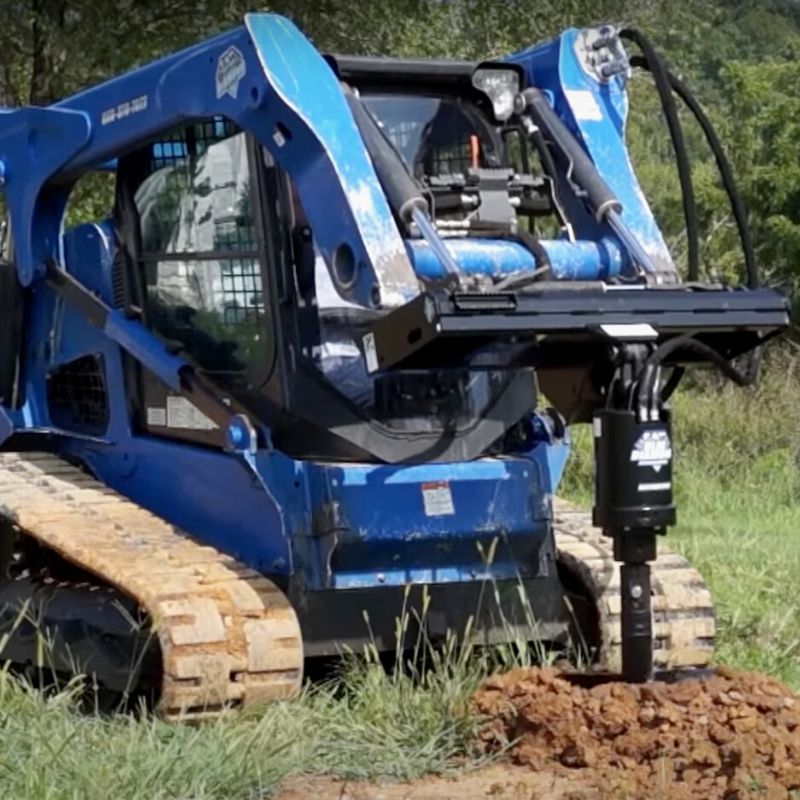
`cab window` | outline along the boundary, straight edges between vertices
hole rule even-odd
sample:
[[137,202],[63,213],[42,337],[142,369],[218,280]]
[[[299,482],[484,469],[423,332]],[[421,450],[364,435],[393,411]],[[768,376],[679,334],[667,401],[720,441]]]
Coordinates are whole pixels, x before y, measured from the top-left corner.
[[396,148],[410,170],[418,178],[458,174],[466,174],[471,166],[499,167],[502,160],[501,143],[479,109],[456,98],[394,94],[366,94],[364,101]]
[[145,314],[148,324],[165,339],[175,341],[205,371],[220,376],[263,371],[273,344],[268,332],[261,269],[261,255],[250,172],[250,160],[247,136],[228,121],[218,118],[195,123],[158,138],[126,162],[133,174],[129,183],[138,221],[138,258],[140,273],[144,278]]

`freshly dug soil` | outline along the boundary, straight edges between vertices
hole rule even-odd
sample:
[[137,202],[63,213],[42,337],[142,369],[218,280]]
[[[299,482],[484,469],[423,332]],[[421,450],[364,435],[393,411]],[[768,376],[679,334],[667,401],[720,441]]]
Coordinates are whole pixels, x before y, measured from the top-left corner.
[[789,798],[792,790],[800,790],[800,699],[782,684],[766,676],[719,669],[712,677],[670,684],[653,683],[640,686],[611,682],[584,689],[554,669],[516,669],[488,679],[473,698],[475,710],[485,719],[480,732],[480,748],[486,753],[507,752],[513,762],[537,771],[576,778],[580,789],[567,795],[575,800],[602,798],[668,798],[672,800],[742,800],[746,798]]

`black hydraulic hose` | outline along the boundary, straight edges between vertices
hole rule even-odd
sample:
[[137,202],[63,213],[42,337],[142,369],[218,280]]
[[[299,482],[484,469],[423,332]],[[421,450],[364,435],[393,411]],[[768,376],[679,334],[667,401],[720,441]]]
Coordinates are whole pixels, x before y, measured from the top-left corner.
[[416,225],[447,273],[455,274],[459,271],[457,265],[439,236],[434,222],[430,217],[427,203],[397,150],[359,98],[349,91],[346,96],[355,121],[363,139],[379,180],[391,207],[406,230],[410,231],[412,223]]
[[570,179],[583,192],[597,220],[602,221],[609,211],[621,211],[621,203],[608,186],[594,163],[550,105],[541,90],[531,87],[524,90],[522,94],[526,105],[524,110],[532,117],[534,123],[554,142],[564,158],[569,160],[571,171]]
[[709,146],[715,158],[722,182],[729,199],[741,242],[747,277],[748,288],[757,288],[759,281],[758,271],[745,207],[736,185],[732,170],[721,143],[709,119],[686,85],[676,76],[670,72],[668,76],[671,86],[691,111],[703,131]]
[[641,414],[645,413],[647,409],[655,407],[654,398],[655,385],[659,367],[667,357],[680,350],[691,352],[711,362],[728,378],[739,386],[748,386],[754,382],[757,372],[751,368],[746,373],[739,370],[714,348],[691,336],[686,335],[674,338],[661,345],[648,357],[642,368],[642,378],[639,384],[636,395],[636,404]]
[[408,227],[416,210],[421,209],[427,213],[428,206],[416,183],[409,173],[397,152],[358,97],[348,93],[347,99],[356,124],[363,138],[378,177],[391,206],[401,221]]
[[677,366],[673,370],[666,382],[664,384],[661,390],[661,402],[663,403],[667,402],[677,388],[685,373],[685,368],[681,366]]
[[552,265],[548,253],[537,236],[531,232],[523,230],[518,230],[516,237],[534,256],[536,266],[537,270],[549,271]]
[[621,241],[636,266],[643,271],[653,273],[657,271],[646,251],[621,218],[622,204],[610,188],[589,155],[550,105],[542,91],[530,86],[518,96],[516,103],[519,113],[523,114],[523,122],[527,133],[533,134],[538,126],[553,143],[559,156],[567,163],[567,177],[577,196],[581,198],[594,215],[597,221],[608,225]]
[[699,229],[697,209],[691,173],[684,135],[673,97],[667,68],[651,43],[640,31],[633,29],[623,29],[619,35],[637,45],[643,54],[641,59],[631,58],[632,66],[642,66],[652,73],[663,111],[666,119],[675,156],[681,190],[687,236],[688,276],[690,281],[697,280],[699,272]]
[[[528,132],[540,157],[542,168],[549,181],[553,200],[555,204],[559,216],[564,226],[571,226],[571,222],[566,216],[565,206],[559,192],[558,181],[558,170],[549,146],[541,130],[538,127]],[[522,152],[526,152],[525,147]]]

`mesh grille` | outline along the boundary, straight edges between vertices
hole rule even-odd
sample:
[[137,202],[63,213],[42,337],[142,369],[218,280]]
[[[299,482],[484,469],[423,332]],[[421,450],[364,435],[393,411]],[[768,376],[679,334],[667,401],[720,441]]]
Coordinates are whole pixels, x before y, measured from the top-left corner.
[[418,177],[425,175],[433,176],[457,174],[466,174],[471,165],[470,143],[468,139],[462,142],[440,147],[431,148],[424,158],[415,164],[415,172]]
[[152,145],[152,155],[150,169],[151,173],[163,167],[185,165],[190,152],[195,156],[201,156],[208,148],[212,144],[234,135],[237,131],[236,125],[229,120],[221,118],[213,118],[193,125],[185,129],[179,129],[160,139]]
[[248,314],[254,314],[258,319],[264,315],[264,305],[259,264],[254,260],[234,261],[222,262],[221,269],[222,295],[222,301],[224,308],[224,321],[226,325],[239,324]]
[[230,121],[217,116],[169,134],[148,145],[150,173],[136,190],[143,244],[141,260],[147,277],[148,321],[163,336],[180,343],[193,360],[205,370],[218,374],[260,369],[267,359],[266,352],[271,343],[264,331],[265,306],[257,230],[251,192],[246,136]]
[[48,408],[52,423],[59,428],[92,435],[101,435],[106,432],[108,425],[108,402],[103,364],[101,358],[96,356],[86,356],[75,360],[50,372],[47,383]]
[[186,162],[187,152],[187,147],[186,138],[184,130],[179,130],[170,136],[169,138],[163,139],[153,144],[152,153],[151,172],[168,166],[182,165]]

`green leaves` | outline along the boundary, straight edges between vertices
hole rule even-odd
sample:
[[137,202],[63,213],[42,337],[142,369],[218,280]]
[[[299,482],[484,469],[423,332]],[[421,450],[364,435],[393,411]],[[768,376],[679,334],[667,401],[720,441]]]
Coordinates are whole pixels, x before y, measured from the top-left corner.
[[[763,274],[773,281],[795,284],[800,265],[800,92],[800,6],[788,0],[693,0],[678,4],[660,0],[506,0],[375,0],[361,4],[327,0],[276,0],[269,10],[291,16],[323,51],[408,56],[481,59],[518,50],[559,33],[562,29],[607,20],[642,27],[666,55],[671,67],[695,92],[721,133],[750,213]],[[0,30],[0,104],[46,103],[237,24],[254,6],[247,0],[119,0],[113,13],[93,0],[3,0],[4,24]],[[647,77],[638,77],[631,83],[631,119],[628,138],[636,171],[679,264],[686,256],[681,199],[671,151],[655,93]],[[726,196],[722,192],[714,163],[694,123],[684,114],[702,227],[701,253],[707,276],[736,280],[741,274],[742,259]],[[87,210],[103,204],[87,195],[80,201]]]
[[797,91],[800,80],[800,60],[776,61],[769,63],[730,62],[721,72],[721,85],[729,110],[727,131],[744,197],[751,210],[758,254],[766,275],[773,280],[795,284],[800,266],[800,119],[800,96]]

